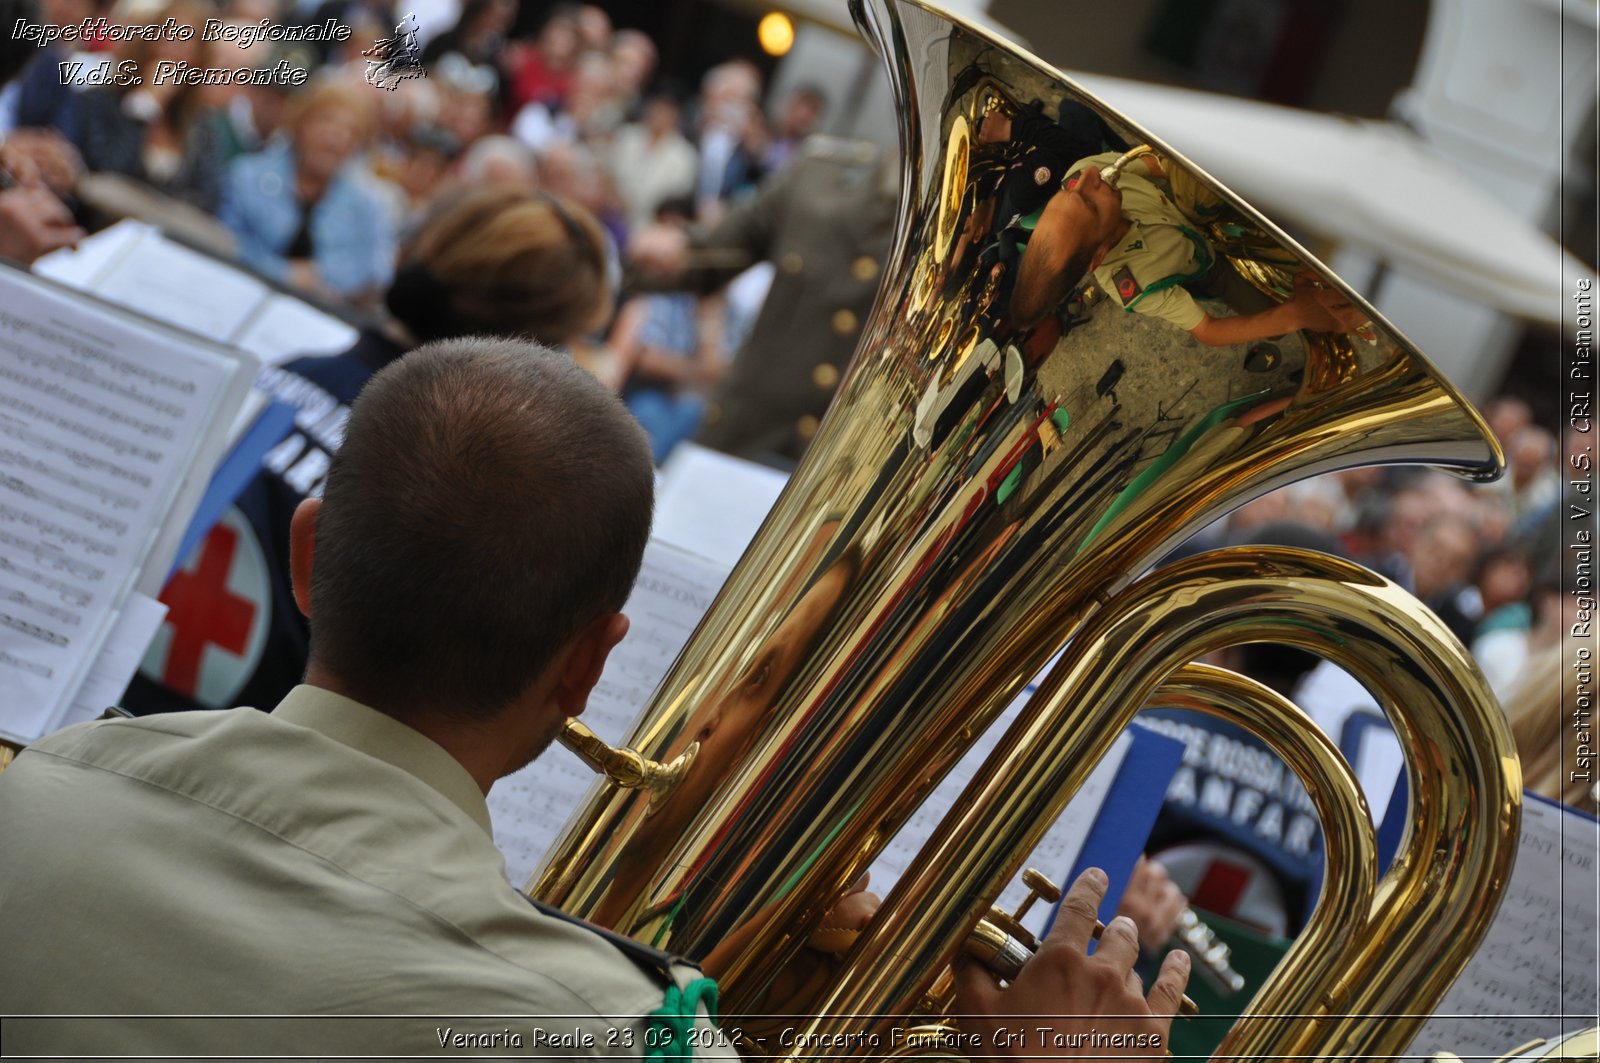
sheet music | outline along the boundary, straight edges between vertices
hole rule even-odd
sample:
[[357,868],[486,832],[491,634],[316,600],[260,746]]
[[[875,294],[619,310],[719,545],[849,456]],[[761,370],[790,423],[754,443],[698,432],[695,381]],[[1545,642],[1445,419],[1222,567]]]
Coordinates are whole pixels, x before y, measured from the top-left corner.
[[[582,720],[613,745],[622,741],[701,618],[731,569],[655,539],[647,547],[638,582],[624,609],[631,621],[628,636],[613,652]],[[497,844],[506,858],[508,875],[513,884],[523,885],[598,777],[566,748],[555,745],[532,764],[497,783],[487,797]]]
[[116,615],[101,651],[75,695],[72,704],[58,726],[63,727],[100,718],[108,707],[118,705],[167,612],[167,606],[156,599],[135,592],[129,595],[123,607]]
[[[1033,692],[1031,685],[1002,715],[954,767],[871,866],[871,888],[882,896],[887,894],[980,767]],[[1064,879],[1073,866],[1133,740],[1125,730],[1030,856],[1024,866],[1036,867],[1065,890]],[[1028,896],[1019,874],[1001,893],[998,906],[1012,912]],[[1042,935],[1051,913],[1051,905],[1035,904],[1022,921],[1035,935]]]
[[176,243],[148,224],[126,219],[81,241],[76,249],[62,249],[41,258],[34,266],[34,272],[190,331],[235,344],[259,358],[263,365],[276,365],[297,357],[339,353],[355,343],[359,332],[348,323],[297,298],[278,292],[246,271]]
[[1468,1059],[1478,1056],[1494,1059],[1535,1038],[1549,1038],[1596,1024],[1597,974],[1597,834],[1600,830],[1594,819],[1529,794],[1525,803],[1518,852],[1505,898],[1484,942],[1411,1046],[1412,1058],[1425,1059],[1432,1052],[1446,1050]]
[[150,231],[112,264],[90,289],[105,299],[203,336],[227,340],[237,335],[248,319],[258,310],[271,292],[267,285],[239,269],[233,268]]
[[[1320,728],[1337,742],[1351,716],[1360,713],[1384,714],[1375,697],[1359,681],[1332,662],[1325,660],[1318,663],[1296,689],[1292,700],[1307,713]],[[1369,731],[1353,767],[1367,801],[1374,825],[1381,824],[1404,765],[1403,751],[1392,735],[1384,737]]]
[[75,247],[60,249],[42,257],[33,264],[32,269],[37,274],[78,289],[90,290],[97,279],[104,274],[110,265],[148,235],[157,231],[153,227],[130,219],[126,219],[82,239]]
[[731,570],[755,535],[788,480],[782,472],[688,443],[676,447],[662,470],[653,531],[654,537],[718,562]]
[[[38,737],[59,719],[101,648],[116,613],[149,564],[167,565],[183,521],[170,521],[174,508],[196,499],[220,447],[227,423],[254,373],[231,354],[56,288],[18,270],[0,270],[0,690],[0,734],[26,743]],[[188,473],[203,453],[207,463],[198,477]]]
[[358,330],[345,322],[300,300],[274,293],[242,327],[235,341],[241,347],[257,356],[264,365],[278,365],[298,357],[338,354],[353,346],[359,337]]

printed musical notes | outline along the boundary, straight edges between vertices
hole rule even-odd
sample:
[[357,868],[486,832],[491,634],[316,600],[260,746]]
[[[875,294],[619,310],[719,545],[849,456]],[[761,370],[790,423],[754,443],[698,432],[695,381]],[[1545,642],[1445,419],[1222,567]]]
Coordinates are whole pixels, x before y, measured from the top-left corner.
[[[584,722],[613,745],[622,742],[726,578],[729,568],[654,539],[647,548],[638,582],[624,609],[631,621],[628,635],[612,654],[585,713]],[[595,774],[566,749],[555,745],[529,766],[495,784],[488,798],[497,843],[505,857],[511,882],[522,886],[596,780]]]
[[1600,828],[1591,817],[1529,794],[1525,803],[1517,858],[1504,899],[1484,942],[1411,1046],[1409,1058],[1422,1059],[1441,1049],[1466,1058],[1496,1058],[1529,1041],[1596,1025],[1597,985],[1596,859]]
[[18,270],[0,269],[0,689],[0,736],[27,742],[60,724],[136,582],[162,582],[185,517],[223,445],[222,434],[254,375],[254,366],[204,340],[158,327],[107,305],[57,288]]

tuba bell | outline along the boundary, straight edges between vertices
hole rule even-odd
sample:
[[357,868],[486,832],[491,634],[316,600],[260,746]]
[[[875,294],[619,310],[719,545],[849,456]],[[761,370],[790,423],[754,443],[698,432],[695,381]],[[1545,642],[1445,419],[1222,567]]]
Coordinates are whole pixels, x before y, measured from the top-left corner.
[[[822,1035],[862,1031],[873,1017],[910,1014],[1016,872],[1046,818],[1061,808],[1130,717],[1153,696],[1239,705],[1252,699],[1213,676],[1196,686],[1187,662],[1232,641],[1284,641],[1329,654],[1377,690],[1407,749],[1414,818],[1407,845],[1384,879],[1364,867],[1336,895],[1224,1046],[1225,1053],[1322,1056],[1401,1051],[1420,1019],[1374,1020],[1384,1010],[1427,1013],[1488,927],[1515,848],[1521,784],[1509,733],[1471,658],[1413,598],[1354,564],[1288,550],[1217,551],[1139,580],[1144,571],[1193,532],[1249,500],[1306,476],[1373,463],[1429,463],[1488,480],[1504,462],[1482,419],[1405,338],[1299,245],[1176,152],[1016,47],[915,0],[852,0],[854,18],[888,65],[902,123],[901,211],[876,305],[826,420],[774,509],[631,733],[631,748],[672,768],[670,785],[641,790],[602,780],[529,884],[533,896],[635,938],[703,961],[715,951],[725,1015],[756,1012],[775,975],[963,753],[1065,645],[1067,652],[843,962],[808,1028]],[[1091,190],[1177,219],[1159,235],[1205,267],[1157,278],[1097,253],[1078,214]],[[1342,811],[1326,810],[1330,868],[1371,847],[1359,794],[1347,780]],[[1295,713],[1281,705],[1256,717],[1283,721],[1270,742],[1292,753]],[[1386,935],[1406,942],[1397,961],[1372,950]]]

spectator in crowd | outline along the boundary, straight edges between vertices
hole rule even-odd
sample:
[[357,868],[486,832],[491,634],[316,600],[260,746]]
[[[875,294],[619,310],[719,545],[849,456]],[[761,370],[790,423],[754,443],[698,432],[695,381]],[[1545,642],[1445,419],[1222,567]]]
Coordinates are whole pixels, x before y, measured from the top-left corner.
[[531,149],[514,138],[501,135],[492,135],[481,138],[468,149],[462,159],[459,170],[459,184],[468,189],[502,184],[530,192],[539,187],[538,162]]
[[703,78],[697,113],[699,170],[696,182],[697,220],[710,225],[719,218],[727,202],[752,192],[760,177],[760,161],[765,149],[765,127],[759,105],[762,83],[759,71],[748,61],[731,60],[711,69]]
[[160,26],[170,19],[193,32],[189,39],[180,39],[176,33],[158,33],[153,40],[140,35],[118,46],[113,63],[134,62],[142,79],[87,90],[78,99],[75,142],[88,171],[125,175],[207,210],[218,209],[227,157],[218,125],[206,119],[205,95],[199,86],[175,77],[155,78],[158,63],[173,62],[204,68],[206,51],[198,32],[209,10],[190,0],[177,0],[151,12],[147,23]]
[[804,139],[817,131],[827,108],[827,96],[819,85],[806,81],[787,93],[773,123],[762,163],[763,174],[775,172],[790,164]]
[[[333,64],[348,61],[351,48],[358,54],[375,39],[391,35],[399,19],[391,0],[322,0],[294,19],[308,25],[324,24],[330,19],[351,30],[349,38],[343,42],[334,40],[308,42],[318,65]],[[277,0],[265,0],[270,6],[277,7]],[[248,18],[236,12],[236,17]]]
[[453,135],[461,145],[471,145],[497,128],[498,114],[494,72],[489,67],[472,65],[459,55],[452,53],[441,60],[432,80],[439,90],[440,105],[437,123]]
[[575,17],[580,51],[590,51],[607,52],[610,47],[613,30],[612,20],[604,8],[594,3],[585,3],[578,6]]
[[642,97],[655,71],[658,60],[658,51],[649,36],[636,29],[622,29],[613,34],[610,50],[614,84],[624,104],[626,117],[637,120]]
[[[73,61],[76,46],[64,41],[52,41],[36,52],[21,69],[15,80],[9,123],[11,127],[51,128],[70,140],[77,135],[77,92],[60,73],[60,64]],[[80,24],[98,13],[99,3],[95,0],[40,0],[38,21],[47,26],[62,27]],[[25,13],[21,9],[11,12],[10,26]]]
[[555,145],[578,142],[597,149],[604,147],[623,120],[623,107],[618,95],[610,59],[604,52],[590,51],[583,54],[577,62],[566,106],[558,110],[540,101],[531,102],[515,114],[510,132],[537,152],[542,152]]
[[[639,294],[623,306],[607,342],[617,359],[623,398],[650,438],[653,458],[659,466],[678,443],[692,436],[701,421],[707,393],[726,368],[727,358],[723,342],[726,305],[720,295],[699,296],[688,292]],[[663,203],[655,216],[657,224],[687,226],[693,215],[693,200],[686,195]]]
[[382,290],[393,274],[397,223],[386,198],[362,170],[358,155],[373,139],[377,119],[374,93],[329,80],[306,90],[295,98],[286,126],[287,137],[258,153],[238,159],[229,169],[219,216],[238,238],[241,259],[253,269],[313,295],[331,295],[355,301]]
[[1532,423],[1533,419],[1532,410],[1524,400],[1510,396],[1499,396],[1484,404],[1482,411],[1486,422],[1503,448],[1509,445],[1509,441],[1516,431]]
[[[318,495],[340,441],[349,406],[369,377],[416,343],[467,335],[523,336],[560,346],[598,328],[612,309],[604,237],[594,220],[575,206],[548,195],[500,187],[473,192],[440,210],[421,230],[384,298],[393,320],[386,328],[366,330],[352,349],[332,357],[298,359],[265,374],[263,387],[298,410],[296,428],[264,457],[262,470],[163,591],[173,636],[147,660],[126,701],[138,713],[197,707],[220,708],[247,703],[267,710],[299,682],[306,665],[306,624],[290,593],[288,555],[290,518],[301,500]],[[252,613],[248,622],[261,635],[238,645],[238,653],[213,645],[202,654],[182,655],[174,649],[198,637],[210,618],[237,612],[241,601]],[[210,584],[185,575],[204,556],[225,556],[233,567],[228,581]]]
[[532,47],[514,49],[507,57],[509,76],[508,113],[515,114],[531,103],[542,103],[552,114],[561,110],[566,104],[573,72],[581,50],[576,5],[560,3],[551,7]]
[[553,145],[538,158],[539,187],[573,200],[601,221],[615,246],[622,246],[626,238],[626,226],[610,171],[598,159],[594,150],[582,141]]
[[1473,525],[1463,515],[1446,511],[1437,513],[1425,523],[1410,557],[1413,583],[1412,590],[1427,606],[1440,616],[1455,635],[1465,643],[1470,641],[1482,613],[1481,602],[1471,584],[1477,552],[1477,539]]
[[450,168],[460,152],[459,144],[449,132],[438,126],[420,125],[411,130],[403,147],[403,153],[394,180],[404,197],[404,215],[408,226],[423,216],[448,177]]
[[610,163],[630,232],[641,230],[650,224],[659,205],[674,198],[693,194],[698,160],[695,148],[681,133],[682,108],[678,100],[667,92],[657,92],[646,98],[639,123],[622,126],[610,148]]
[[1531,606],[1532,574],[1527,551],[1520,543],[1501,543],[1484,547],[1478,556],[1474,584],[1482,606],[1482,616],[1474,632],[1471,651],[1497,695],[1504,702],[1520,679],[1528,654],[1527,644],[1533,619]]
[[1512,498],[1511,511],[1515,518],[1522,519],[1539,513],[1556,502],[1561,492],[1561,478],[1556,466],[1556,438],[1550,431],[1539,425],[1529,424],[1516,429],[1506,443],[1508,474],[1506,478]]
[[488,88],[497,110],[505,104],[508,92],[501,63],[507,32],[510,28],[517,9],[516,0],[464,0],[458,20],[453,27],[429,41],[422,51],[422,64],[431,74],[450,56],[456,57],[454,62],[483,70],[492,83]]

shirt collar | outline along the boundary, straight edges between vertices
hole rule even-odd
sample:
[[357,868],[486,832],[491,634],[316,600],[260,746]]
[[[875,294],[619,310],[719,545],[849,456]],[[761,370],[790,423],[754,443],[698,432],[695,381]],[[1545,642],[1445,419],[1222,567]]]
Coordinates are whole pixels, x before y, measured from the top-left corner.
[[450,800],[492,837],[492,826],[484,794],[462,764],[436,743],[402,722],[346,697],[315,686],[301,685],[294,687],[272,713],[275,718],[307,728],[414,775]]

